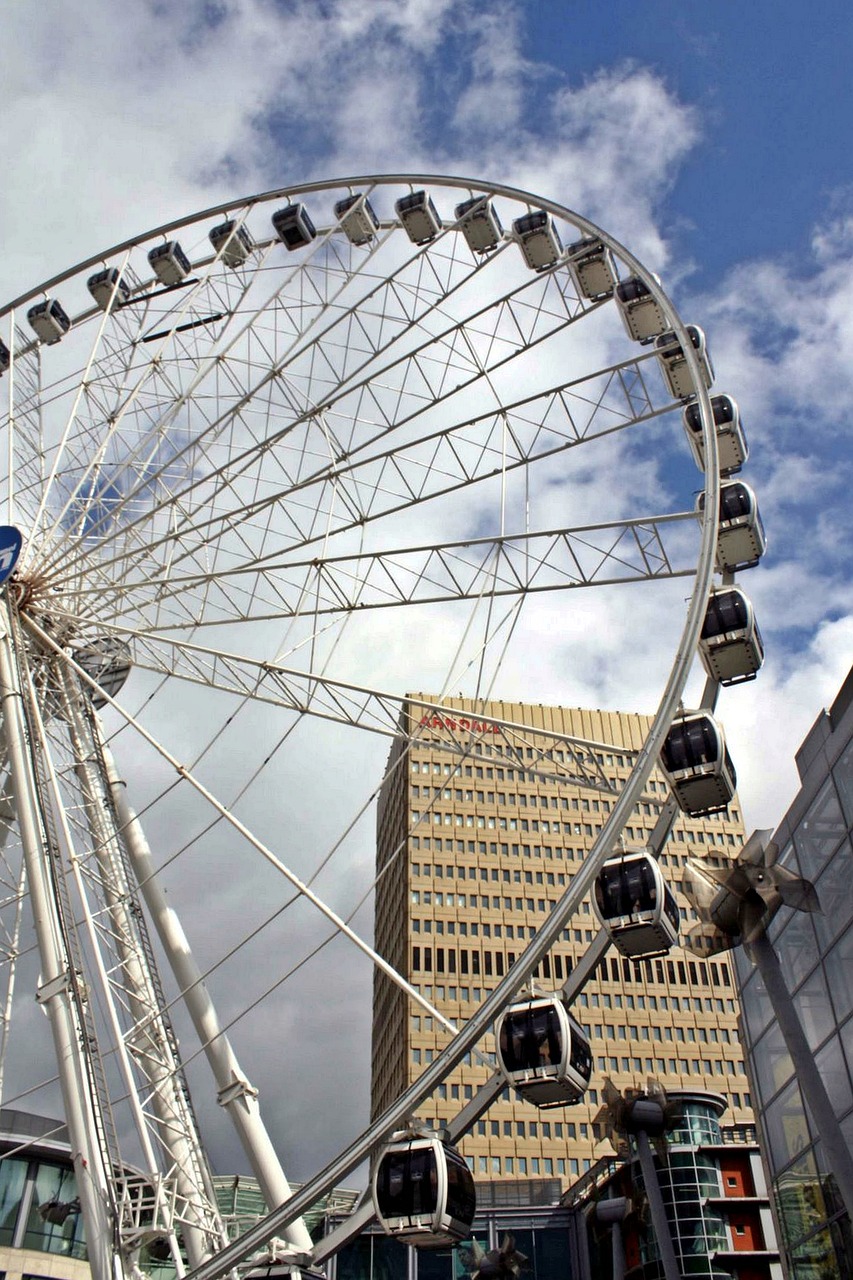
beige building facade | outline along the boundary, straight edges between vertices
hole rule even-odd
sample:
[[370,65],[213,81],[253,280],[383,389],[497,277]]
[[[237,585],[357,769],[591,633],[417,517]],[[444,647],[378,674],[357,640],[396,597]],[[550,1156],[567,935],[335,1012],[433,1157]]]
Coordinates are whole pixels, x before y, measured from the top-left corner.
[[[376,946],[447,1018],[461,1024],[500,980],[566,890],[603,825],[648,730],[651,717],[615,712],[445,698],[410,693],[403,712],[403,732],[393,745],[379,804],[377,844]],[[619,1087],[642,1086],[651,1075],[670,1088],[711,1090],[729,1103],[723,1125],[754,1123],[737,1028],[738,1010],[730,960],[724,955],[705,962],[676,946],[668,955],[631,963],[611,948],[572,1008],[590,1037],[594,1065],[590,1088],[579,1105],[542,1110],[505,1093],[460,1145],[476,1176],[493,1179],[558,1178],[569,1183],[607,1150],[593,1119],[599,1110],[604,1075]],[[376,1115],[411,1083],[447,1042],[443,1028],[380,973],[374,985],[372,1109]],[[660,861],[687,924],[693,917],[679,886],[686,857],[715,863],[733,855],[744,837],[737,798],[725,814],[696,819],[680,816]],[[600,928],[587,900],[536,973],[537,990],[558,991]],[[469,1055],[422,1108],[418,1115],[431,1124],[447,1123],[490,1075],[490,1066]],[[656,771],[623,834],[626,848],[646,844],[669,791]],[[494,1034],[479,1047],[494,1054]],[[566,739],[584,739],[579,748]]]

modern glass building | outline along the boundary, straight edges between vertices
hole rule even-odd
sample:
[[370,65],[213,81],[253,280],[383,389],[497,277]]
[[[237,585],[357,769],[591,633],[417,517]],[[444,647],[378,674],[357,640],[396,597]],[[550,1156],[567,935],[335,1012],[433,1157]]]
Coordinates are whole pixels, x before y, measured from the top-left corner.
[[[781,1267],[767,1189],[753,1126],[721,1126],[726,1103],[722,1096],[703,1092],[672,1091],[669,1098],[680,1103],[681,1117],[666,1137],[666,1159],[656,1156],[655,1165],[680,1275],[716,1280],[780,1280]],[[588,1228],[588,1257],[583,1260],[576,1280],[615,1280],[664,1280],[660,1251],[648,1213],[647,1192],[635,1150],[626,1162],[611,1160],[591,1172],[565,1195],[565,1202],[586,1213]],[[623,1198],[628,1214],[614,1227],[611,1216],[596,1207]],[[621,1245],[614,1253],[612,1232],[621,1231]]]
[[0,1114],[0,1270],[7,1280],[88,1280],[89,1274],[85,1237],[66,1127],[63,1123],[19,1111],[4,1109]]
[[576,1214],[559,1203],[560,1181],[543,1179],[506,1183],[477,1183],[478,1210],[468,1239],[451,1248],[423,1250],[412,1249],[375,1229],[362,1233],[329,1262],[329,1280],[469,1280],[481,1255],[499,1249],[511,1235],[515,1251],[524,1256],[521,1273],[523,1280],[574,1280],[579,1275],[576,1263]]
[[[848,1147],[853,1145],[853,845],[853,676],[851,671],[830,709],[822,711],[796,756],[802,788],[773,837],[780,849],[780,862],[816,884],[822,913],[811,915],[782,908],[767,930]],[[743,1038],[754,1086],[753,1094],[779,1218],[781,1239],[792,1280],[849,1280],[853,1275],[853,1234],[804,1100],[759,974],[739,950],[735,963],[741,989]]]

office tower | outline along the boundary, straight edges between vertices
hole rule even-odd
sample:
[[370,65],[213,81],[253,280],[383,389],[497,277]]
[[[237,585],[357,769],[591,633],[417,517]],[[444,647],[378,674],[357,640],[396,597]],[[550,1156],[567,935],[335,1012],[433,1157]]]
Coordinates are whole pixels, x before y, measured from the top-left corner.
[[[430,695],[408,694],[399,735],[393,745],[378,810],[376,940],[378,949],[452,1021],[463,1022],[526,946],[580,866],[603,823],[649,727],[650,717],[624,713],[445,698],[440,712]],[[725,1096],[732,1124],[750,1123],[753,1117],[737,1031],[737,1006],[730,961],[725,956],[704,962],[676,947],[666,956],[634,963],[611,949],[573,1009],[589,1032],[594,1062],[591,1087],[579,1105],[560,1109],[538,1109],[514,1095],[500,1098],[460,1146],[478,1177],[490,1179],[559,1178],[565,1185],[603,1153],[594,1125],[604,1074],[620,1087],[643,1084],[650,1075],[672,1088],[706,1089]],[[372,1105],[375,1115],[399,1095],[447,1041],[443,1029],[380,974],[374,985]],[[737,851],[743,838],[737,800],[725,814],[698,819],[680,818],[660,862],[676,892],[684,858],[707,858],[712,864]],[[538,985],[547,992],[558,989],[600,928],[588,901],[573,919],[538,972]],[[490,1074],[475,1055],[459,1066],[418,1114],[432,1124],[448,1120]],[[657,772],[623,834],[627,847],[641,847],[648,838],[668,791]],[[584,738],[580,761],[565,738]],[[480,1047],[494,1052],[493,1034]]]
[[[853,852],[853,669],[829,709],[821,712],[795,757],[802,787],[772,838],[780,850],[779,863],[814,882],[822,911],[813,915],[782,907],[768,928],[768,936],[777,953],[784,978],[848,1148],[853,1144],[853,988],[850,975],[853,952]],[[776,1200],[781,1236],[792,1280],[815,1276],[847,1278],[853,1275],[853,1240],[850,1223],[802,1092],[758,970],[738,950],[735,961],[742,992],[744,1043],[749,1059],[764,1154]]]

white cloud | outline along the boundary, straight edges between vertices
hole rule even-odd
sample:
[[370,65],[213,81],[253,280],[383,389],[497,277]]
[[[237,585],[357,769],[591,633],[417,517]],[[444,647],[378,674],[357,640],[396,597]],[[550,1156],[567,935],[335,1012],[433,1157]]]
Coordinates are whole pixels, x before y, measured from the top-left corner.
[[819,623],[810,642],[793,657],[769,655],[765,666],[755,681],[726,692],[721,696],[720,709],[732,746],[747,827],[776,827],[791,803],[799,784],[793,756],[823,708],[831,704],[853,661],[853,612],[844,617]]

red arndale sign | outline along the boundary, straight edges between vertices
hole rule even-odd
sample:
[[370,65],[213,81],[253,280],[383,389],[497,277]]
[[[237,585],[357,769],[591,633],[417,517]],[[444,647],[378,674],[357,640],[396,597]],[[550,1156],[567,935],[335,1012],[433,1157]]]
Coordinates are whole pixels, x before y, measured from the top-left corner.
[[476,733],[500,733],[500,727],[496,724],[463,718],[455,719],[447,717],[423,715],[419,723],[419,727],[426,728],[470,731]]

